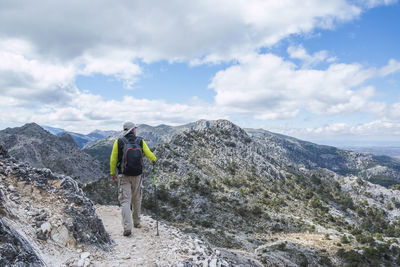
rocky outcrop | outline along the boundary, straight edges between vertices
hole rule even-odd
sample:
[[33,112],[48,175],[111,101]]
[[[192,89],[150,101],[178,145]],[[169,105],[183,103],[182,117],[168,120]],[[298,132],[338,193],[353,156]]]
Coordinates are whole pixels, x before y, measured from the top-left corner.
[[277,243],[266,246],[257,249],[258,256],[263,264],[266,266],[328,266],[333,264],[326,256],[319,257],[317,251],[304,247],[300,247],[298,244],[290,242],[275,242]]
[[44,263],[27,240],[23,237],[16,231],[6,222],[0,217],[0,266],[25,266],[29,264],[35,266],[44,266]]
[[[101,221],[96,214],[92,201],[86,198],[76,181],[68,176],[55,174],[46,168],[33,168],[29,164],[19,162],[11,157],[0,159],[0,212],[1,216],[0,227],[0,256],[0,265],[24,266],[28,264],[35,264],[39,265],[43,263],[42,258],[46,258],[46,262],[58,262],[69,256],[68,250],[74,250],[82,246],[91,246],[108,251],[112,242]],[[66,249],[65,253],[59,250],[60,246]],[[0,146],[0,150],[5,149]]]
[[0,143],[8,152],[12,156],[21,161],[27,162],[32,166],[38,168],[48,168],[56,173],[68,175],[76,178],[83,183],[95,180],[105,176],[105,170],[101,166],[99,162],[79,149],[76,145],[71,136],[65,133],[59,137],[51,134],[36,124],[32,123],[16,128],[10,128],[0,131]]

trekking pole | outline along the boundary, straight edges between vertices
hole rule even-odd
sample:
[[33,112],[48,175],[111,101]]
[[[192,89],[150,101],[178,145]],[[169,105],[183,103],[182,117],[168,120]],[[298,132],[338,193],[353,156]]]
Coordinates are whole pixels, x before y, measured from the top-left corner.
[[156,191],[157,193],[156,177],[156,173],[155,164],[153,164],[153,175],[154,191],[155,206],[156,214],[156,227],[157,231],[156,236],[159,236],[158,221],[158,206],[157,195]]

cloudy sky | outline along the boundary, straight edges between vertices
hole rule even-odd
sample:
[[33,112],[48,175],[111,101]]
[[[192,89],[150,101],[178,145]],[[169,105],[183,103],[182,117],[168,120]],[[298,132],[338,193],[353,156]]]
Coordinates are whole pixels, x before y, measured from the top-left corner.
[[323,144],[339,145],[400,145],[400,3],[394,0],[319,0],[297,1],[254,0],[140,1],[133,0],[59,1],[0,0],[0,129],[17,126],[32,122],[83,133],[96,129],[119,130],[123,121],[129,120],[138,123],[179,125],[201,119],[228,119],[242,127],[260,128]]

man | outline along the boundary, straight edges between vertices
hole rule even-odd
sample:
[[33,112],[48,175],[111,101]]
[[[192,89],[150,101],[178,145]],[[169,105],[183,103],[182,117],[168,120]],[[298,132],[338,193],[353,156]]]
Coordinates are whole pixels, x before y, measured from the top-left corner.
[[[136,127],[134,123],[130,122],[125,122],[123,126],[123,137],[115,140],[110,159],[110,174],[113,182],[117,182],[116,169],[118,167],[118,175],[120,186],[118,194],[118,198],[122,207],[122,214],[123,236],[130,236],[132,228],[132,219],[135,228],[141,228],[140,221],[140,214],[142,195],[142,154],[144,154],[154,165],[157,160],[154,154],[151,152],[143,138],[136,136]],[[133,206],[133,213],[132,215],[131,206]]]

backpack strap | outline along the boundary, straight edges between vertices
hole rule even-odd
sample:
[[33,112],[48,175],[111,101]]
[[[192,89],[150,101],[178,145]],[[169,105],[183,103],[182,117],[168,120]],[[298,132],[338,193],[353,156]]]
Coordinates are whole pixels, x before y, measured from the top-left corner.
[[119,139],[125,144],[128,144],[129,142],[129,141],[125,136]]
[[143,151],[143,138],[141,137],[136,137],[135,141],[142,149]]

